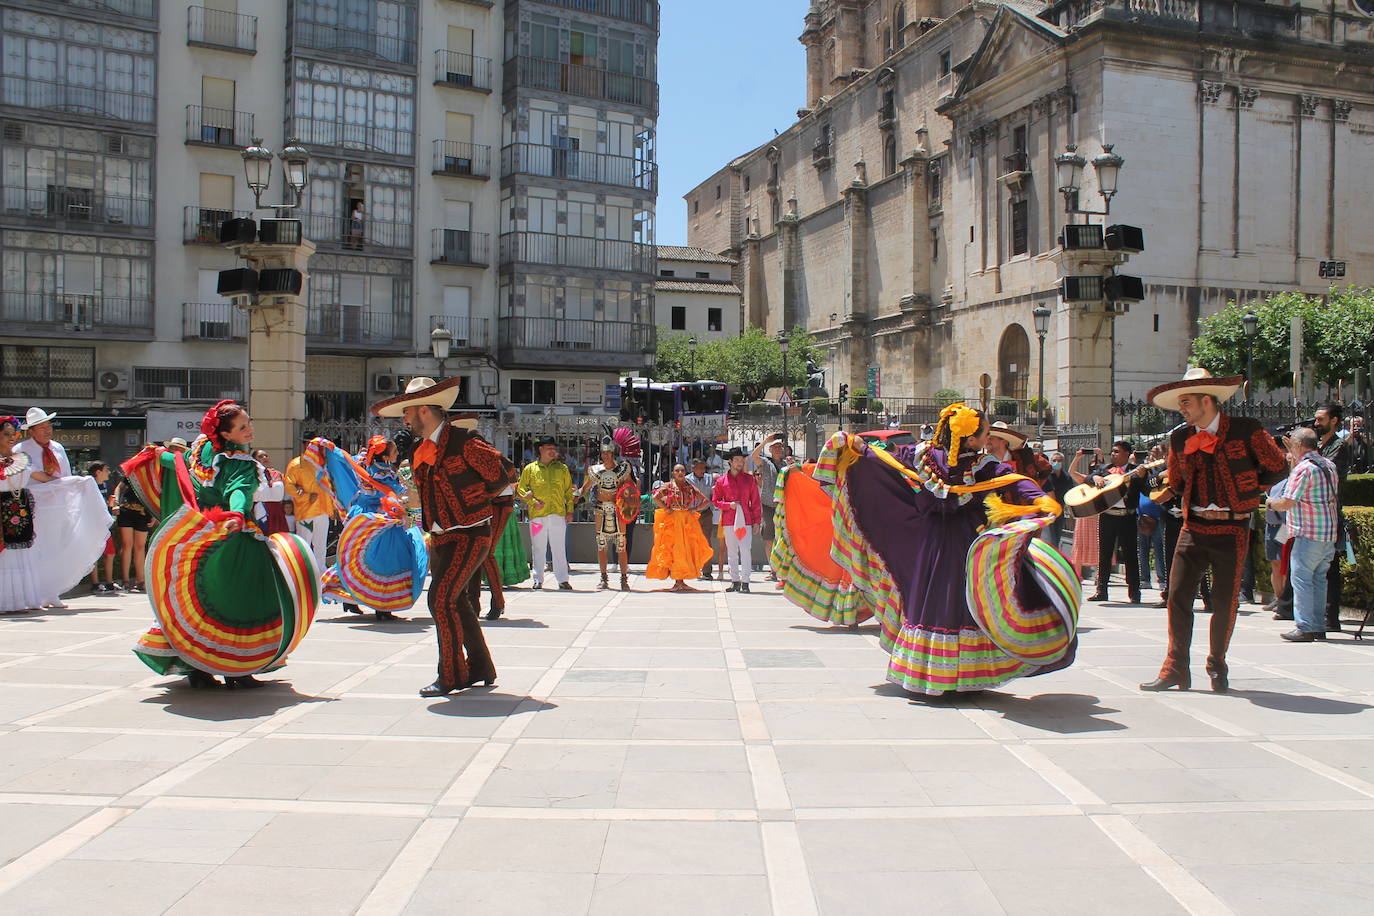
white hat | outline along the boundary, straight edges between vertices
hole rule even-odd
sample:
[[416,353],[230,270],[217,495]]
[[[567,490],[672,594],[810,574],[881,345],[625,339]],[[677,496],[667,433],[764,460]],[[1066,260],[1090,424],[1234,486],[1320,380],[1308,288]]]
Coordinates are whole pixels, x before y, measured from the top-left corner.
[[31,407],[26,411],[24,429],[27,430],[35,426],[52,420],[57,418],[57,414],[47,412],[41,408],[37,407]]
[[990,434],[1007,442],[1014,448],[1018,449],[1024,446],[1029,437],[1012,428],[1003,421],[995,421],[989,429]]
[[459,376],[436,382],[433,378],[423,377],[415,377],[409,381],[404,394],[384,400],[372,405],[371,412],[378,417],[400,417],[406,407],[421,406],[434,406],[446,411],[451,407],[457,398],[463,377]]
[[1235,376],[1216,378],[1205,368],[1196,367],[1188,369],[1182,380],[1157,386],[1148,392],[1146,399],[1157,407],[1178,412],[1180,397],[1188,394],[1201,395],[1212,395],[1220,402],[1224,402],[1235,394],[1243,385],[1245,380],[1242,376]]

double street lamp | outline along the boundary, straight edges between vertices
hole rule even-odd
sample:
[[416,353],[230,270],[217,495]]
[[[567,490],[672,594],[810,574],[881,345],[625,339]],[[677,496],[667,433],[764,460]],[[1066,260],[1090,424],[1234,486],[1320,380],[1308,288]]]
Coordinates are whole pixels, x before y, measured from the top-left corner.
[[1039,406],[1039,418],[1037,426],[1037,438],[1043,441],[1044,417],[1046,406],[1044,391],[1044,363],[1045,341],[1048,332],[1051,310],[1042,304],[1033,309],[1034,326],[1038,339],[1039,353],[1038,368],[1038,392],[1037,399]]
[[1067,144],[1064,152],[1055,157],[1056,176],[1058,187],[1065,200],[1066,212],[1088,215],[1109,215],[1111,200],[1117,192],[1120,171],[1125,160],[1113,151],[1113,144],[1103,144],[1103,152],[1091,160],[1097,176],[1098,189],[1105,202],[1104,210],[1098,211],[1081,209],[1078,205],[1078,197],[1087,160],[1077,152],[1076,144]]
[[[303,191],[308,182],[309,151],[293,138],[289,138],[279,155],[283,165],[284,180],[291,193],[289,201],[278,204],[269,204],[265,207],[280,210],[299,208],[303,200]],[[247,183],[254,196],[256,209],[263,209],[262,196],[270,187],[273,168],[273,152],[264,146],[262,138],[254,137],[251,145],[241,151]]]

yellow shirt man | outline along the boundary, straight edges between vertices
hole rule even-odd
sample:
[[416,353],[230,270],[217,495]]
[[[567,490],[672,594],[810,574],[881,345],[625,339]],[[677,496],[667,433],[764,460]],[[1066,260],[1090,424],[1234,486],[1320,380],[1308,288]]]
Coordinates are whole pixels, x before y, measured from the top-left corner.
[[296,521],[308,520],[322,515],[333,516],[338,508],[332,496],[319,484],[313,464],[305,462],[301,455],[288,462],[284,475],[293,504]]
[[566,517],[572,515],[574,499],[571,472],[561,460],[554,459],[547,462],[533,461],[523,468],[517,486],[517,495],[527,503],[529,517],[533,519],[553,515]]

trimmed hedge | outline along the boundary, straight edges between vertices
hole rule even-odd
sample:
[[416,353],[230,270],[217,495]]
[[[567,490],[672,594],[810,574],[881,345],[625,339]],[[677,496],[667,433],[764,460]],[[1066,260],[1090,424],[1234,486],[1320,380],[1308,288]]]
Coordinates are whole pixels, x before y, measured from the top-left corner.
[[1341,498],[1344,506],[1374,506],[1374,474],[1353,474],[1348,476],[1346,481],[1341,489]]

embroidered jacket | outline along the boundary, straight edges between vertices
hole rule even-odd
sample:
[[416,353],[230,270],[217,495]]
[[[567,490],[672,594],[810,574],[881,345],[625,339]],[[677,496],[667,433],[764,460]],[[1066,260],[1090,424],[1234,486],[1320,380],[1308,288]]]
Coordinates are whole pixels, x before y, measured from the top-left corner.
[[479,435],[470,431],[456,428],[446,423],[442,428],[437,443],[437,456],[434,465],[425,464],[414,470],[414,477],[419,489],[423,527],[427,530],[476,525],[492,517],[492,500],[518,479],[513,464]]
[[1186,442],[1196,432],[1190,425],[1174,431],[1169,442],[1168,470],[1171,489],[1182,497],[1180,501],[1186,520],[1194,506],[1203,507],[1214,505],[1237,512],[1251,512],[1258,507],[1261,495],[1267,488],[1285,477],[1288,471],[1286,459],[1272,437],[1256,419],[1221,414],[1216,435],[1217,441],[1212,454],[1200,449],[1185,455]]

